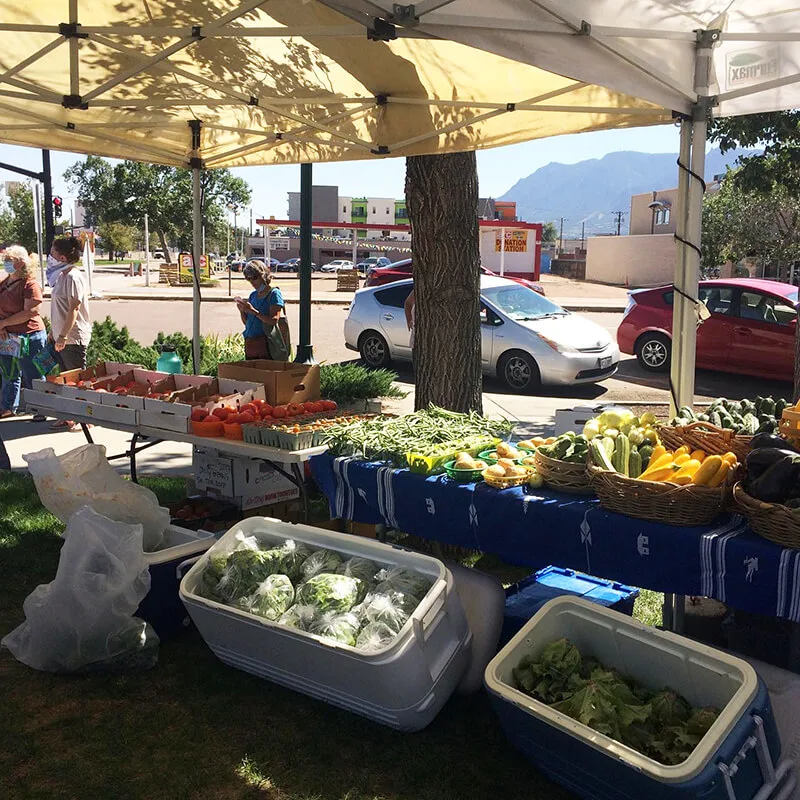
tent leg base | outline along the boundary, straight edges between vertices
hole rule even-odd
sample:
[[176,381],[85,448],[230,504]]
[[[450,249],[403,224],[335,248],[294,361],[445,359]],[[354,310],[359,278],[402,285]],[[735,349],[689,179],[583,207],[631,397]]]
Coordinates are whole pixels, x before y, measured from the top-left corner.
[[316,363],[313,353],[313,346],[310,344],[306,345],[298,345],[296,355],[294,361],[295,363],[306,364],[312,364]]

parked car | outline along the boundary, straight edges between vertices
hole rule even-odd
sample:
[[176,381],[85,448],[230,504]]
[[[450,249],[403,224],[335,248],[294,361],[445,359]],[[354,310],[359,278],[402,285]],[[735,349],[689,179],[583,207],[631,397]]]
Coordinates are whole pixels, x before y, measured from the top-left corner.
[[[407,278],[413,274],[413,268],[412,259],[404,259],[385,267],[373,268],[368,271],[364,287],[382,285]],[[525,286],[542,295],[546,294],[543,287],[539,282],[530,281],[523,278],[509,277],[508,279]],[[485,267],[481,266],[481,274],[500,277],[497,274]]]
[[[701,368],[787,381],[792,380],[794,369],[794,350],[798,288],[794,285],[759,279],[722,279],[699,282],[699,297],[710,313],[710,317],[697,327],[696,365]],[[617,341],[622,352],[635,355],[644,369],[655,372],[667,371],[670,364],[674,291],[670,285],[658,288],[630,291],[628,304],[617,333]]]
[[151,256],[153,260],[166,260],[164,251],[161,249],[157,249],[152,252]]
[[349,260],[337,259],[339,260],[334,260],[322,266],[321,271],[325,273],[334,273],[340,270],[352,270],[354,266],[353,262]]
[[356,264],[356,268],[361,272],[368,273],[370,269],[390,266],[392,262],[388,257],[370,257],[361,261]]
[[299,266],[300,258],[290,258],[283,262],[280,262],[277,266],[277,271],[284,272],[296,272]]
[[237,272],[241,271],[245,267],[246,261],[242,259],[236,259],[228,262],[231,270]]
[[[620,351],[606,330],[593,322],[571,313],[529,288],[504,278],[484,275],[481,279],[481,328],[483,373],[500,378],[513,391],[530,391],[542,384],[570,385],[604,380],[616,373]],[[348,349],[358,351],[366,364],[373,367],[384,367],[393,360],[411,360],[410,335],[405,320],[404,303],[413,287],[413,280],[406,279],[388,285],[366,288],[356,292],[344,325],[345,342]]]
[[[262,257],[257,256],[246,259],[245,265],[254,262],[266,263],[266,260]],[[271,270],[275,270],[279,263],[277,259],[271,257],[269,260]]]

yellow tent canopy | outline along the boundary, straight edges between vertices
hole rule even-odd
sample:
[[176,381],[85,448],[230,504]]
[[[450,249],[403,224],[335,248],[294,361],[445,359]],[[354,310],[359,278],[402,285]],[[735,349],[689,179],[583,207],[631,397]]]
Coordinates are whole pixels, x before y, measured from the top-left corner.
[[[367,16],[358,21],[314,0],[168,0],[134,0],[128,3],[68,0],[0,2],[0,138],[1,142],[185,166],[198,157],[207,168],[280,163],[319,162],[458,151],[498,146],[560,134],[667,122],[672,115],[658,105],[454,42],[432,37]],[[199,138],[193,138],[189,124],[199,123]]]

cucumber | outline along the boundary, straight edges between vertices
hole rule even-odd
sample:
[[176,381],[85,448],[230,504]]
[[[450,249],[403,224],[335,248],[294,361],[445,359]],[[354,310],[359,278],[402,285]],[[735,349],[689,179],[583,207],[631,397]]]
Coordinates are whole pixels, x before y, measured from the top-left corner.
[[607,456],[611,457],[615,450],[615,445],[616,443],[614,438],[606,437],[605,436],[601,439],[600,443],[606,452]]
[[713,424],[718,427],[722,427],[722,420],[721,415],[719,411],[715,409],[714,411],[709,414],[709,421]]
[[786,408],[788,404],[785,399],[780,399],[776,401],[774,415],[776,419],[781,417],[783,412]]
[[702,413],[697,415],[698,422],[699,421],[709,422],[709,415],[704,413]]
[[631,455],[631,446],[628,438],[625,434],[621,434],[617,437],[614,454],[612,457],[612,462],[616,471],[621,474],[628,476],[630,453]]
[[679,417],[687,419],[691,421],[695,421],[695,416],[694,412],[692,408],[688,406],[684,406],[679,409],[678,414]]
[[775,412],[776,410],[776,404],[773,398],[771,397],[764,398],[760,410],[760,416],[776,416]]
[[744,435],[753,435],[758,431],[759,425],[759,421],[752,413],[748,413],[743,417],[739,432]]
[[648,444],[639,447],[638,451],[642,461],[641,468],[643,472],[647,467],[649,463],[653,451],[653,447]]
[[610,471],[614,471],[614,467],[604,447],[595,439],[590,441],[589,449],[592,459],[595,465],[602,469]]
[[631,450],[629,458],[628,473],[629,477],[634,478],[638,478],[642,472],[642,457],[639,451],[634,446]]

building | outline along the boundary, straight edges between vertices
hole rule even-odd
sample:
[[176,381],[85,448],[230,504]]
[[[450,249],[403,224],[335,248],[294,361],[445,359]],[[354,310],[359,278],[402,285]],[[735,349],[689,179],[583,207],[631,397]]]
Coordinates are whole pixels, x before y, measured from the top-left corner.
[[515,201],[501,201],[490,198],[479,198],[478,205],[478,215],[479,219],[490,220],[517,221]]
[[633,195],[631,199],[629,222],[629,235],[634,236],[643,235],[672,234],[676,233],[676,217],[672,210],[677,207],[677,199],[678,189],[674,188]]
[[[314,186],[312,192],[312,219],[313,223],[326,222],[334,222],[339,220],[339,214],[338,210],[339,204],[338,186]],[[300,192],[288,192],[289,219],[300,220]]]

